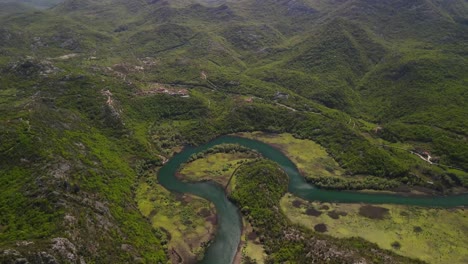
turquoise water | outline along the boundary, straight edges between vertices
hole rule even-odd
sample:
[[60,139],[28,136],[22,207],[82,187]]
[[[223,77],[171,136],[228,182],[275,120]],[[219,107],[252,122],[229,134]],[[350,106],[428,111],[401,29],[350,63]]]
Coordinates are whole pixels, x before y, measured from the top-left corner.
[[216,145],[228,143],[241,145],[258,151],[265,157],[279,164],[289,177],[289,192],[304,199],[312,201],[351,203],[394,204],[440,207],[468,206],[468,194],[455,196],[427,197],[409,197],[387,194],[375,194],[340,191],[331,191],[318,189],[306,182],[293,162],[286,157],[281,151],[265,143],[250,139],[231,136],[222,136],[202,146],[186,148],[180,153],[176,155],[160,169],[158,174],[159,182],[170,191],[181,193],[189,193],[207,199],[215,205],[218,219],[218,226],[215,238],[207,249],[205,256],[201,263],[206,264],[230,264],[234,259],[240,240],[242,225],[240,214],[238,210],[227,198],[223,188],[211,182],[189,183],[182,182],[175,177],[176,172],[191,155],[210,148]]

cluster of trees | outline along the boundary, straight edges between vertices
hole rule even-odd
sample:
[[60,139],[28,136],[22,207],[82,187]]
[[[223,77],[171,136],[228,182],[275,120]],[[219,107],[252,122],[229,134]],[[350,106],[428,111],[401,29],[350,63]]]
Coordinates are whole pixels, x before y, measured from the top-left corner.
[[351,178],[347,179],[335,177],[316,176],[318,177],[309,177],[306,179],[316,186],[320,188],[326,189],[349,190],[361,190],[365,189],[382,190],[387,190],[391,189],[396,188],[402,183],[396,180],[390,179],[380,178],[371,176],[367,176],[361,179],[355,179]]
[[[230,195],[230,199],[239,207],[242,213],[252,226],[264,248],[267,255],[266,263],[320,263],[324,262],[337,263],[347,263],[357,259],[365,258],[374,263],[385,263],[391,261],[406,263],[419,263],[416,261],[397,256],[390,252],[379,249],[376,245],[358,238],[348,239],[337,239],[316,233],[310,230],[292,224],[280,210],[280,199],[287,192],[288,176],[273,161],[258,159],[242,166],[235,172],[236,182],[236,187]],[[247,258],[245,263],[256,263],[251,258]]]
[[[138,118],[147,118],[151,117],[156,120],[154,128],[149,134],[153,135],[151,140],[158,150],[165,154],[171,154],[164,152],[175,145],[191,144],[196,145],[204,143],[219,135],[245,131],[262,131],[276,133],[292,133],[298,138],[314,140],[326,148],[329,153],[346,171],[347,175],[370,175],[387,179],[388,181],[372,179],[364,181],[353,180],[348,182],[324,179],[318,179],[316,184],[324,188],[353,189],[369,188],[378,189],[392,188],[396,186],[396,181],[405,182],[405,177],[410,180],[412,185],[428,185],[423,181],[414,182],[409,175],[416,170],[419,174],[423,174],[408,158],[409,153],[384,149],[368,141],[358,132],[347,125],[344,117],[337,113],[331,112],[325,112],[318,114],[298,111],[294,112],[287,109],[277,107],[267,100],[246,104],[241,104],[229,111],[224,111],[222,107],[210,107],[205,104],[202,99],[195,96],[188,98],[179,98],[162,95],[158,95],[154,97],[134,100],[132,104],[138,102],[138,110],[130,111],[130,115],[137,114]],[[405,141],[414,139],[414,135],[396,125],[384,129],[380,136],[395,141],[400,140]],[[448,178],[432,177],[434,183],[441,182],[440,184],[429,185],[430,188],[459,185],[466,181],[458,173],[446,184],[441,181]],[[449,159],[447,155],[464,156],[454,149],[463,150],[462,143],[459,147],[453,144],[439,144],[444,148],[453,148],[453,154],[441,155],[442,161]],[[441,137],[433,140],[440,142],[448,137]],[[431,134],[427,139],[434,138]],[[205,154],[201,153],[200,158]]]
[[131,103],[133,107],[130,114],[139,119],[146,120],[153,120],[155,119],[159,121],[167,119],[174,120],[185,120],[197,118],[205,116],[208,114],[208,109],[200,99],[192,97],[188,98],[183,98],[164,94],[156,96],[140,97],[133,99]]
[[365,174],[393,178],[404,176],[409,172],[409,163],[372,144],[360,135],[345,125],[343,121],[335,117],[331,117],[301,112],[292,112],[287,110],[275,108],[274,106],[266,104],[257,104],[237,109],[237,111],[230,113],[226,120],[227,123],[224,129],[230,132],[259,130],[269,132],[274,132],[278,133],[287,132],[292,133],[299,138],[310,139],[315,141],[326,147],[329,152],[349,174]]
[[[153,109],[140,110],[157,119],[156,123],[167,123],[168,118],[182,120],[168,130],[158,130],[158,137],[151,141],[160,145],[156,148],[164,150],[166,146],[176,144],[202,144],[219,135],[244,131],[262,131],[276,133],[290,132],[299,138],[314,140],[325,147],[330,154],[346,171],[347,175],[372,175],[377,177],[389,179],[391,181],[378,181],[373,179],[362,182],[358,181],[344,182],[326,182],[327,180],[319,179],[317,185],[328,188],[349,189],[371,188],[378,189],[392,188],[396,185],[396,181],[408,176],[412,170],[416,169],[408,158],[409,153],[387,150],[371,143],[357,132],[349,127],[340,115],[331,113],[320,115],[304,112],[294,112],[283,108],[279,108],[268,102],[255,102],[251,104],[240,105],[231,111],[219,111],[214,108],[210,109],[198,98],[185,99],[168,97],[161,95],[149,100],[161,106],[152,106]],[[140,108],[146,108],[145,103]],[[463,180],[456,180],[455,184]]]
[[440,129],[425,125],[413,124],[408,124],[400,122],[394,122],[386,125],[383,130],[379,134],[379,136],[391,142],[402,142],[407,141],[418,142],[419,145],[426,150],[431,152],[433,156],[437,156],[440,157],[440,163],[456,167],[468,171],[468,144],[466,144],[466,133],[452,133],[446,130]]
[[204,151],[199,152],[189,157],[188,162],[191,162],[206,157],[207,155],[219,153],[244,153],[248,154],[252,158],[257,158],[261,156],[261,154],[256,151],[249,148],[247,148],[237,144],[220,144],[222,145],[217,145]]

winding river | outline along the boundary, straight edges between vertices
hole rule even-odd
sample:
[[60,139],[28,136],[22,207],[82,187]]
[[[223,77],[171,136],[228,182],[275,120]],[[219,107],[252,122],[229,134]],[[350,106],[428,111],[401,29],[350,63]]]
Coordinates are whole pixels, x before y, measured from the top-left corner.
[[206,264],[228,264],[232,263],[240,241],[242,225],[240,213],[236,207],[227,198],[223,188],[211,182],[188,183],[178,180],[175,175],[180,166],[193,154],[220,144],[238,144],[256,150],[265,157],[279,164],[289,177],[289,192],[306,200],[316,200],[326,202],[358,203],[416,205],[420,206],[447,207],[468,206],[468,194],[454,196],[432,197],[409,197],[387,194],[374,194],[340,191],[331,191],[318,189],[306,182],[293,162],[286,157],[281,151],[263,142],[245,138],[230,136],[222,136],[202,146],[186,148],[167,162],[160,170],[158,174],[159,182],[170,191],[181,193],[189,193],[207,199],[215,205],[218,219],[218,225],[215,238],[207,249],[205,256],[201,263]]

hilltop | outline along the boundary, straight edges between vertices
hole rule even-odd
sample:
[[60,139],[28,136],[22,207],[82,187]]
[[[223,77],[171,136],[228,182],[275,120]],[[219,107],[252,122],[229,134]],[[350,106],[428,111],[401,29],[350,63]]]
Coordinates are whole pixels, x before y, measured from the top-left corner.
[[[148,181],[176,148],[188,144],[201,144],[220,135],[244,131],[289,132],[300,138],[316,140],[337,161],[351,181],[356,177],[375,177],[400,185],[398,190],[419,189],[429,193],[448,194],[465,192],[468,185],[468,96],[466,87],[468,55],[468,4],[462,0],[383,0],[236,0],[165,0],[7,1],[0,1],[0,188],[0,260],[8,263],[22,258],[34,263],[52,261],[121,263],[138,261],[151,263],[166,262],[168,235],[141,215],[135,201],[135,191],[139,181]],[[413,153],[432,157],[441,166],[431,165]]]

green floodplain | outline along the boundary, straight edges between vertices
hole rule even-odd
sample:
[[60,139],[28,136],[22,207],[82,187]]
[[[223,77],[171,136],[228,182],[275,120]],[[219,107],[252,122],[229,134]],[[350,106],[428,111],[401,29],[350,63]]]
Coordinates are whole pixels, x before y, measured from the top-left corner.
[[[0,263],[37,262],[80,263],[232,263],[377,263],[466,262],[459,245],[466,245],[465,212],[468,192],[468,111],[466,66],[468,62],[468,2],[464,0],[399,0],[383,1],[361,0],[101,0],[0,0]],[[376,237],[363,230],[354,237],[353,218],[388,233]],[[447,240],[438,228],[453,221],[459,225],[445,228]],[[428,218],[445,224],[429,225]],[[411,237],[421,240],[416,249]],[[392,224],[409,220],[410,224]],[[422,214],[405,216],[406,212]]]
[[[360,237],[370,242],[375,243],[381,248],[390,250],[400,255],[422,260],[431,263],[465,263],[467,251],[465,247],[468,227],[467,222],[468,212],[463,208],[436,208],[407,205],[396,205],[386,204],[372,205],[349,203],[312,202],[304,200],[289,193],[284,195],[279,203],[281,210],[290,222],[314,231],[338,238]],[[258,159],[258,154],[246,152],[244,149],[238,150],[231,144],[214,151],[203,151],[203,155],[192,157],[190,162],[183,165],[177,178],[191,182],[212,180],[230,192],[236,189],[237,181],[235,171],[244,164]],[[318,144],[310,140],[295,139],[291,134],[270,134],[258,132],[252,133],[241,133],[236,135],[265,142],[284,153],[287,157],[293,161],[306,178],[315,176],[336,177],[346,178],[343,171],[330,155]],[[246,220],[244,215],[243,223],[244,228],[241,238],[241,248],[235,260],[243,259],[248,261],[255,260],[259,263],[263,263],[267,256],[265,249],[257,234],[253,230],[252,224]]]

